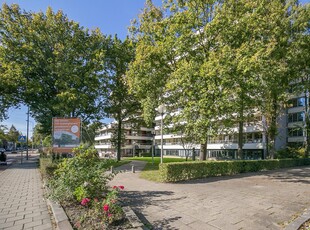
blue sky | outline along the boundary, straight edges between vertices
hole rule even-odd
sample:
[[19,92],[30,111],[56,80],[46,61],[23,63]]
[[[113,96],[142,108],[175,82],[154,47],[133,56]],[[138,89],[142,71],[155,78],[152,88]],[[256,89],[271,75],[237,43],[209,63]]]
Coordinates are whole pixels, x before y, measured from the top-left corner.
[[[67,15],[69,19],[79,22],[81,26],[91,29],[99,28],[105,34],[118,34],[118,37],[122,39],[126,37],[127,33],[127,29],[132,19],[136,18],[143,8],[146,0],[66,0],[0,0],[1,4],[6,3],[10,5],[13,3],[19,4],[21,8],[27,11],[37,12],[41,11],[45,12],[48,6],[51,6],[54,11],[62,10]],[[9,114],[9,119],[1,123],[5,125],[9,128],[12,124],[25,135],[26,133],[26,121],[27,117],[26,115],[27,109],[23,106],[19,109],[10,109]],[[31,117],[29,126],[30,130],[29,136],[32,136],[32,130],[35,124],[35,122]],[[161,5],[161,0],[152,0],[157,5]],[[302,0],[301,3],[309,3],[310,0]]]

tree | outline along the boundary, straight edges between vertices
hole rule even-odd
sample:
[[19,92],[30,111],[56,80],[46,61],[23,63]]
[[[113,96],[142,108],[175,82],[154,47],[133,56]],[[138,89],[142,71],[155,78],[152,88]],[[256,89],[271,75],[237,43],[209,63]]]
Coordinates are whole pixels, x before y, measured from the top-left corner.
[[150,114],[158,104],[149,102],[156,98],[160,102],[168,105],[168,113],[173,113],[174,123],[183,122],[187,130],[193,132],[201,144],[201,160],[205,159],[206,153],[207,137],[212,134],[227,130],[231,127],[238,125],[238,157],[243,158],[243,131],[245,121],[260,109],[267,121],[266,132],[272,146],[271,157],[273,156],[274,142],[277,132],[277,122],[276,118],[280,112],[280,107],[286,99],[285,94],[288,84],[291,79],[288,75],[288,52],[292,36],[290,23],[294,22],[291,16],[291,12],[295,12],[296,3],[292,1],[207,1],[199,0],[171,1],[164,1],[164,8],[156,8],[149,0],[139,19],[131,28],[132,34],[137,41],[137,48],[135,60],[131,65],[128,73],[130,86],[142,103],[144,114]]
[[310,114],[309,105],[310,96],[309,98],[310,86],[310,70],[309,65],[310,59],[309,54],[310,50],[309,46],[310,40],[309,32],[310,30],[309,26],[310,10],[310,4],[306,4],[303,6],[297,4],[292,8],[290,13],[291,25],[291,46],[289,50],[289,67],[291,78],[294,79],[293,83],[291,86],[294,92],[301,94],[303,94],[305,102],[305,116],[304,131],[306,135],[305,147],[306,153],[309,157],[310,151]]
[[95,144],[96,131],[100,129],[101,128],[103,124],[100,122],[94,122],[88,125],[83,124],[82,127],[82,143],[87,144],[89,146],[91,146]]
[[16,129],[14,125],[12,125],[7,134],[7,140],[11,142],[15,142],[14,143],[18,141],[18,138],[20,134],[20,132]]
[[[219,122],[211,122],[223,114],[225,102],[228,98],[228,96],[224,80],[221,75],[221,70],[213,68],[214,63],[219,61],[212,50],[215,45],[213,42],[213,38],[216,31],[209,30],[209,25],[216,13],[215,7],[219,4],[215,1],[167,1],[163,9],[156,8],[149,0],[144,11],[140,16],[140,21],[132,26],[132,32],[137,40],[137,48],[135,61],[132,64],[128,74],[130,86],[142,103],[145,117],[152,111],[161,103],[167,104],[168,113],[173,113],[173,123],[184,123],[185,132],[193,132],[201,146],[201,160],[205,160],[208,135],[210,134],[210,130],[217,130],[219,126]],[[158,99],[158,103],[156,104],[154,99]]]
[[127,38],[123,42],[115,36],[114,38],[108,37],[107,40],[108,47],[107,47],[105,63],[105,74],[109,77],[109,82],[108,86],[109,94],[107,98],[108,103],[105,109],[105,111],[110,117],[115,119],[115,123],[112,128],[113,128],[113,145],[116,147],[117,153],[116,157],[118,161],[121,159],[121,147],[124,142],[124,137],[123,128],[124,122],[131,125],[138,124],[140,119],[140,105],[135,96],[129,92],[126,80],[126,73],[129,64],[133,59],[135,51],[135,47],[133,42]]
[[32,13],[23,11],[16,5],[9,6],[4,4],[0,13],[0,34],[1,44],[0,48],[1,76],[8,84],[14,82],[12,88],[13,96],[28,105],[32,115],[42,126],[42,131],[47,134],[51,132],[51,117],[80,117],[85,122],[100,119],[103,114],[102,108],[105,103],[107,82],[102,73],[104,68],[105,38],[98,29],[90,32],[82,27],[77,23],[69,20],[61,11],[54,13],[50,7],[45,13]]

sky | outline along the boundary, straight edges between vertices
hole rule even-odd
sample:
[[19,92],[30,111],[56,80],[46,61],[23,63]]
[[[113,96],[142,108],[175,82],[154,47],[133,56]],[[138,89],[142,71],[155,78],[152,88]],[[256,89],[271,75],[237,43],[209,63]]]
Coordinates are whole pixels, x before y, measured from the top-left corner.
[[[99,28],[103,34],[110,34],[112,35],[117,34],[119,38],[124,39],[128,33],[127,29],[132,19],[136,18],[143,8],[146,0],[0,0],[1,5],[4,3],[10,5],[14,3],[18,4],[21,8],[27,11],[37,12],[39,11],[46,12],[47,7],[51,6],[54,11],[62,10],[67,15],[69,19],[80,23],[80,25],[86,28],[91,29]],[[10,109],[8,115],[10,118],[0,123],[10,128],[12,124],[24,135],[26,135],[27,129],[27,108],[24,106],[18,109]],[[30,116],[29,129],[29,137],[31,137],[33,128],[35,125],[35,121]],[[153,0],[154,5],[161,5],[161,0]],[[310,0],[302,0],[301,3],[309,3]]]
[[[103,34],[110,34],[112,35],[117,34],[119,38],[124,39],[128,33],[128,26],[130,26],[130,21],[138,16],[141,12],[145,4],[145,0],[70,0],[0,0],[1,6],[4,2],[9,5],[15,3],[19,5],[21,9],[28,11],[37,12],[41,11],[46,12],[47,7],[51,6],[54,12],[61,10],[67,15],[69,19],[79,23],[82,26],[89,29],[94,29],[99,28]],[[10,109],[8,115],[10,118],[0,123],[10,128],[13,124],[24,136],[27,134],[27,108],[24,106],[18,109]],[[29,128],[29,137],[32,137],[32,131],[36,123],[33,118],[30,117]],[[161,5],[161,0],[153,0],[153,3],[157,5]]]

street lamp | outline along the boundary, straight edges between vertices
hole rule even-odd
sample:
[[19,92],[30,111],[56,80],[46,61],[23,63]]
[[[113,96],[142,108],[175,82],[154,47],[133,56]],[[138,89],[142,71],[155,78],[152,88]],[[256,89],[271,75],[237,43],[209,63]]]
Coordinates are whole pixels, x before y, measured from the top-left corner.
[[163,163],[163,116],[166,111],[166,109],[165,105],[161,104],[163,105],[160,105],[157,109],[157,110],[161,115],[161,163]]

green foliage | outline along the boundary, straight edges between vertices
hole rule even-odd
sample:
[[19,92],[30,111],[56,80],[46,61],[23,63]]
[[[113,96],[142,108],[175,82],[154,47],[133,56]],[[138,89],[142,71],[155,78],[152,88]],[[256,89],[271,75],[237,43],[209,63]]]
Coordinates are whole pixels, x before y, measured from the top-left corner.
[[308,158],[306,159],[292,159],[270,160],[239,161],[215,161],[193,162],[172,163],[168,163],[160,164],[159,168],[160,178],[161,182],[174,182],[202,178],[218,176],[234,175],[239,173],[254,172],[265,170],[270,170],[289,167],[299,166],[306,165],[310,165],[310,159]]
[[[184,128],[182,132],[189,136],[195,136],[196,142],[204,145],[201,156],[205,157],[205,147],[206,137],[219,132],[224,128],[225,133],[232,127],[239,125],[238,157],[242,157],[244,123],[250,115],[258,108],[265,117],[263,128],[267,135],[273,151],[277,129],[276,117],[279,115],[281,106],[286,99],[289,82],[302,76],[309,76],[308,60],[309,40],[309,3],[305,6],[299,5],[294,1],[283,1],[279,0],[269,1],[251,1],[245,0],[209,1],[193,0],[191,1],[167,1],[162,8],[158,8],[148,1],[144,10],[131,28],[132,35],[137,41],[136,57],[128,73],[129,84],[132,92],[136,94],[143,107],[144,117],[147,121],[155,108],[161,103],[169,104],[168,113],[180,109],[177,113],[173,113],[172,122],[176,124],[183,124]],[[308,84],[310,80],[301,82],[301,85]]]
[[306,156],[306,149],[304,148],[297,148],[287,147],[287,148],[277,151],[275,155],[275,158],[279,159],[294,158],[305,158]]
[[73,194],[75,197],[77,201],[82,201],[83,198],[88,197],[89,197],[90,193],[89,195],[89,191],[88,193],[86,187],[88,186],[86,185],[87,186],[81,185],[83,186],[79,186],[74,190]]
[[[104,69],[105,38],[98,29],[93,31],[85,29],[75,22],[70,20],[62,11],[53,12],[51,8],[47,9],[46,13],[41,12],[37,13],[29,12],[20,9],[18,5],[14,4],[10,6],[3,4],[0,14],[0,61],[1,65],[0,70],[1,84],[0,88],[1,94],[0,101],[8,102],[10,98],[17,99],[12,101],[22,102],[30,107],[31,112],[36,121],[41,122],[42,130],[45,134],[51,133],[51,127],[52,117],[80,117],[85,121],[92,121],[102,117],[102,108],[105,98],[106,89],[105,85],[107,80],[102,73]],[[4,109],[10,106],[5,103]]]
[[49,135],[45,137],[42,143],[44,147],[51,147],[52,145],[52,137],[53,136]]
[[53,161],[51,157],[47,157],[46,155],[45,157],[41,156],[39,162],[41,175],[43,179],[47,179],[48,180],[52,178],[55,170],[57,169],[57,163]]
[[112,144],[115,148],[117,153],[116,159],[119,161],[121,157],[121,147],[124,143],[125,140],[124,135],[124,122],[126,119],[126,124],[133,126],[141,122],[139,111],[140,111],[140,104],[134,94],[130,93],[127,84],[126,72],[128,69],[129,63],[133,60],[135,53],[135,44],[127,38],[123,42],[115,36],[114,38],[108,37],[107,40],[107,46],[105,64],[105,73],[109,79],[108,85],[109,93],[107,97],[108,102],[105,108],[105,111],[109,116],[114,118],[116,122],[112,126]]
[[51,188],[51,194],[52,198],[56,199],[60,202],[66,200],[73,200],[75,199],[79,201],[84,197],[100,197],[104,191],[106,191],[108,187],[107,185],[108,181],[112,178],[112,174],[105,174],[105,172],[108,168],[110,164],[110,161],[100,160],[98,157],[96,149],[86,148],[82,146],[81,147],[74,149],[75,157],[71,158],[66,158],[62,160],[54,174],[54,178],[48,182]]
[[143,157],[152,157],[152,152],[143,152],[139,153],[140,156]]

